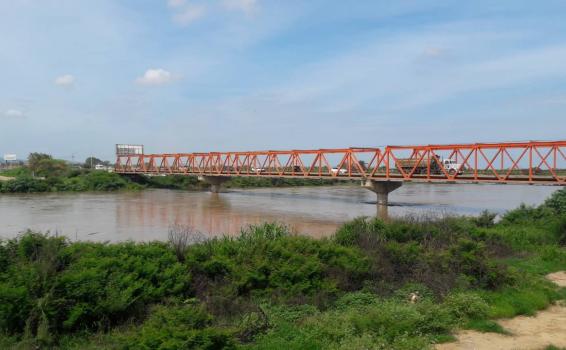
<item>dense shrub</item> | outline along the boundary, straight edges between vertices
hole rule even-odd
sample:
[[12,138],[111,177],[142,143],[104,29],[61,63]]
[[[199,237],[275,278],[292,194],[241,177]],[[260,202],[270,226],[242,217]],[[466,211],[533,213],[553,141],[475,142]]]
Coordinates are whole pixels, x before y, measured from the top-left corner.
[[61,326],[66,330],[102,327],[116,323],[143,312],[144,306],[152,302],[157,302],[168,296],[181,296],[185,294],[189,283],[189,277],[185,267],[178,263],[174,253],[164,244],[159,243],[143,244],[125,243],[111,246],[96,244],[75,245],[66,252],[76,259],[60,276],[54,286],[55,294],[66,300],[65,306],[59,309]]
[[222,286],[227,292],[235,296],[249,295],[264,296],[279,296],[285,298],[312,296],[316,293],[325,294],[334,294],[341,288],[348,289],[355,288],[367,272],[368,266],[366,258],[357,250],[336,245],[328,240],[314,240],[306,237],[290,235],[285,227],[273,224],[267,224],[260,227],[250,227],[237,238],[220,238],[190,247],[187,253],[187,262],[193,275],[202,284],[194,286],[197,296],[208,290],[210,285]]
[[133,317],[143,315],[146,306],[170,296],[183,297],[188,289],[189,276],[185,267],[177,262],[173,252],[163,243],[139,244],[127,243],[112,245],[88,243],[67,244],[63,239],[28,233],[16,239],[4,243],[1,251],[5,265],[0,277],[0,328],[11,333],[25,331],[39,337],[44,330],[48,333],[61,333],[87,329],[96,330],[103,329]]
[[78,176],[74,176],[76,177],[71,177],[64,179],[61,183],[57,185],[57,190],[59,191],[63,191],[78,192],[85,191],[89,190],[88,184],[84,181],[84,179]]
[[149,317],[140,329],[125,337],[124,342],[124,349],[160,349],[164,350],[168,349],[172,350],[181,349],[209,350],[224,349],[235,349],[236,345],[232,335],[229,331],[224,330],[212,327],[212,317],[208,315],[203,307],[199,305],[183,305],[158,306],[153,309]]
[[470,286],[494,289],[502,285],[511,278],[503,264],[497,263],[494,259],[490,259],[489,254],[484,243],[465,239],[460,239],[457,244],[450,248],[449,253],[449,265],[451,269],[463,275],[467,280]]
[[454,318],[456,320],[461,323],[471,319],[483,319],[488,316],[489,310],[488,304],[477,294],[470,292],[456,292],[447,296],[444,303],[447,307]]
[[502,218],[501,223],[505,225],[530,224],[549,218],[549,216],[553,214],[549,208],[545,206],[534,207],[521,204],[518,208],[508,211]]
[[0,192],[9,193],[22,193],[41,192],[45,192],[50,191],[51,187],[49,185],[46,181],[26,176],[22,177],[18,177],[12,180],[0,182]]
[[555,234],[558,242],[561,246],[566,246],[566,214],[563,214],[558,220],[554,229]]
[[29,177],[18,177],[12,180],[0,182],[0,192],[9,193],[27,193],[38,192],[61,191],[112,191],[126,189],[137,189],[142,187],[131,182],[118,174],[101,171],[90,171],[92,172],[80,173],[62,177],[52,176],[44,179]]
[[230,188],[236,187],[237,188],[260,187],[281,187],[304,186],[326,186],[340,183],[338,180],[318,179],[284,178],[273,178],[251,177],[233,177],[225,183],[225,187]]
[[[248,177],[232,177],[222,186],[228,188],[241,188],[264,187],[281,187],[304,186],[311,186],[332,185],[337,183],[337,180],[319,179],[302,179],[280,178]],[[203,181],[199,181],[197,176],[172,175],[164,176],[153,176],[133,175],[128,178],[133,182],[149,188],[159,188],[189,190],[201,190],[209,187],[210,185]]]
[[455,286],[464,283],[468,287],[473,286],[477,287],[496,288],[504,283],[508,278],[505,268],[494,260],[505,250],[498,249],[502,243],[495,237],[479,233],[479,227],[486,227],[485,222],[478,223],[471,219],[461,218],[393,220],[387,224],[377,219],[358,218],[342,226],[333,237],[334,241],[342,245],[358,247],[370,257],[372,274],[381,281],[385,281],[399,286],[410,281],[423,284],[440,294],[445,293]]
[[153,188],[176,189],[186,190],[193,189],[199,189],[203,188],[207,186],[207,184],[203,182],[198,180],[197,176],[170,175],[166,176],[151,176],[137,175],[133,175],[128,178],[133,182],[146,187]]
[[100,191],[110,191],[122,189],[126,188],[128,186],[128,182],[121,176],[114,173],[110,173],[102,171],[94,171],[87,174],[83,177],[87,190]]
[[566,214],[566,188],[562,188],[562,189],[555,192],[544,202],[543,206],[549,208],[553,210],[558,214]]

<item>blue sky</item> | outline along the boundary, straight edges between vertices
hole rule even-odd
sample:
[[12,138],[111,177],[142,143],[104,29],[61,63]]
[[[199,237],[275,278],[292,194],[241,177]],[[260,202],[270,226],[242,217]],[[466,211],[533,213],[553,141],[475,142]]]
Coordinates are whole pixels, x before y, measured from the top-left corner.
[[90,154],[112,160],[114,143],[144,143],[147,153],[366,146],[543,139],[566,139],[566,1],[373,1],[167,0],[0,0],[0,153],[17,153],[20,159],[32,151],[46,152],[62,158],[82,160]]

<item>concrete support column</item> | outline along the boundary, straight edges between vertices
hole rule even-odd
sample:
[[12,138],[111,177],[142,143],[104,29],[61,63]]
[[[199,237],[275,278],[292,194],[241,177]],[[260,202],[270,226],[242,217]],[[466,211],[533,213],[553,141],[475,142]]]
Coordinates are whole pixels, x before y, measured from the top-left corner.
[[362,187],[370,190],[375,193],[376,193],[377,197],[377,204],[384,205],[388,205],[388,194],[398,188],[402,186],[402,181],[382,181],[370,180],[366,180],[362,182]]
[[378,216],[383,219],[387,219],[387,215],[388,197],[389,193],[402,186],[403,183],[400,181],[379,181],[367,179],[362,181],[362,187],[370,190],[375,193],[376,193],[377,197]]
[[222,185],[222,184],[230,179],[229,177],[223,176],[199,176],[198,179],[207,183],[211,185],[211,192],[215,193],[219,193],[221,191]]

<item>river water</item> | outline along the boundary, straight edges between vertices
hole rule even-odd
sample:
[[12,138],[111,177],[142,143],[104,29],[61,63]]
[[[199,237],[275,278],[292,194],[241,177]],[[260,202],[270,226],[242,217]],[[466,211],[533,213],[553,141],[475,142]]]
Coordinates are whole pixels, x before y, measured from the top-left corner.
[[[13,237],[28,229],[67,236],[72,240],[117,241],[133,240],[137,241],[166,240],[168,228],[173,224],[187,225],[207,235],[237,234],[245,225],[276,221],[287,224],[294,232],[319,237],[332,234],[340,224],[358,216],[375,216],[377,211],[375,194],[357,186],[238,189],[218,194],[202,192],[163,190],[148,190],[137,192],[107,193],[69,193],[0,195],[0,237],[5,238]],[[475,215],[485,209],[502,214],[522,203],[538,205],[558,187],[512,185],[420,184],[406,184],[390,194],[390,205],[388,209],[390,216],[455,214],[462,215]]]

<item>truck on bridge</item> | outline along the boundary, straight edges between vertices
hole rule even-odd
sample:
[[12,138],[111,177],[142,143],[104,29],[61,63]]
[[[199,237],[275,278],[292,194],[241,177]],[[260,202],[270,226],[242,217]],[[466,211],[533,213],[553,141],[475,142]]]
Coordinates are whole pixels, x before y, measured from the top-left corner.
[[398,159],[397,162],[398,166],[407,174],[413,173],[414,174],[428,174],[428,170],[430,167],[430,174],[436,175],[440,175],[446,172],[451,175],[460,174],[463,172],[463,167],[461,163],[457,163],[457,161],[452,159],[441,159],[438,155],[434,155],[429,159],[422,157],[415,157],[403,159]]

